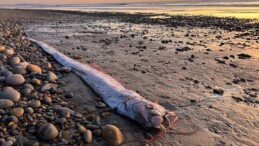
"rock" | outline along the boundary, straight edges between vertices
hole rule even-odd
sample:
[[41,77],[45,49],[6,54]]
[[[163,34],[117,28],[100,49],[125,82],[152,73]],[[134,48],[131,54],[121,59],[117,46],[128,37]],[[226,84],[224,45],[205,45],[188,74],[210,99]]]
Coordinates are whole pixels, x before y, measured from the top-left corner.
[[6,49],[2,52],[8,56],[12,56],[14,54],[14,50],[12,49]]
[[33,108],[29,107],[28,106],[25,110],[25,113],[30,114],[32,114],[34,112]]
[[71,93],[66,93],[65,96],[67,98],[73,98],[74,96],[74,94],[70,92]]
[[0,115],[2,115],[6,114],[6,111],[4,109],[0,109]]
[[57,74],[52,73],[54,72],[48,71],[47,76],[47,80],[52,83],[55,83],[58,78],[56,75]]
[[56,105],[52,107],[55,111],[56,112],[61,115],[67,115],[65,114],[70,113],[72,115],[76,114],[75,113],[74,111],[66,107],[63,107],[59,105]]
[[13,106],[14,104],[11,100],[5,99],[0,99],[0,106],[1,110],[3,108],[9,108]]
[[50,105],[52,102],[52,98],[48,96],[45,96],[43,100],[46,104]]
[[65,67],[60,67],[62,68],[58,68],[57,71],[62,72],[68,73],[71,72],[71,68]]
[[122,144],[123,140],[123,136],[120,130],[120,129],[113,125],[107,124],[109,125],[107,125],[103,127],[102,128],[102,134],[103,138],[107,141],[108,144],[113,145],[118,145]]
[[48,84],[44,85],[41,89],[41,92],[46,92],[53,88],[56,88],[58,86],[55,84]]
[[93,135],[98,136],[98,137],[102,136],[102,131],[100,129],[96,129],[93,131]]
[[14,86],[21,85],[25,82],[25,80],[23,76],[19,74],[12,74],[14,75],[9,75],[6,79],[6,81],[5,79],[6,84]]
[[27,72],[27,70],[23,67],[19,65],[18,65],[14,67],[13,68],[12,72],[15,74],[20,74],[25,75]]
[[106,104],[102,102],[97,102],[96,107],[99,108],[105,108],[106,106]]
[[25,88],[31,88],[29,89],[34,90],[34,88],[31,84],[27,83],[22,86]]
[[8,122],[18,123],[19,121],[17,117],[15,116],[10,116],[5,120]]
[[53,124],[49,123],[49,124],[44,125],[39,128],[38,134],[39,138],[43,139],[44,140],[52,140],[56,138],[59,134],[58,130]]
[[41,84],[41,80],[37,79],[38,78],[33,78],[31,82],[32,82],[32,84],[36,85],[40,85]]
[[0,46],[0,52],[4,51],[6,49],[5,46]]
[[78,129],[81,134],[85,133],[87,129],[83,126],[81,124],[80,126],[79,124]]
[[11,141],[6,141],[2,143],[1,146],[12,146],[14,143]]
[[13,73],[8,70],[4,70],[6,71],[2,71],[4,72],[2,73],[5,78],[6,76],[6,78],[11,75],[13,75]]
[[41,75],[42,71],[41,68],[39,66],[31,64],[29,64],[26,68],[29,72],[33,72],[40,73]]
[[6,142],[5,141],[5,139],[4,138],[0,138],[0,143]]
[[224,90],[222,88],[218,87],[214,87],[213,92],[214,94],[223,95],[224,94]]
[[239,54],[237,55],[239,59],[248,59],[252,58],[252,56],[248,54],[240,53],[242,54]]
[[43,62],[43,66],[41,67],[49,69],[52,67],[51,63],[47,62]]
[[55,121],[57,124],[64,125],[66,122],[67,124],[67,119],[65,118],[60,118]]
[[69,130],[65,130],[61,132],[62,138],[68,138],[70,135],[71,134]]
[[11,141],[15,143],[16,142],[16,138],[12,137],[7,137],[7,141]]
[[86,130],[84,133],[83,137],[85,142],[88,144],[92,143],[92,132],[90,130]]
[[40,146],[40,143],[37,141],[31,140],[27,140],[24,144],[24,146]]
[[18,117],[23,115],[24,113],[24,109],[19,107],[17,108],[15,108],[10,111],[10,115]]
[[29,64],[28,62],[21,62],[20,64],[19,62],[19,66],[23,67],[25,70]]
[[41,106],[41,102],[39,100],[35,100],[33,101],[28,105],[33,108],[37,108]]
[[97,125],[91,124],[89,124],[85,126],[86,128],[92,130],[101,128]]
[[21,93],[25,95],[29,95],[32,91],[30,88],[26,88],[22,90]]
[[18,57],[12,57],[10,60],[10,65],[14,66],[15,65],[19,64],[20,62],[20,58]]
[[20,93],[11,87],[6,87],[6,89],[5,87],[3,91],[0,95],[0,98],[3,99],[8,99],[14,102],[18,102],[20,99]]
[[0,82],[1,82],[5,81],[6,77],[2,76],[0,76]]

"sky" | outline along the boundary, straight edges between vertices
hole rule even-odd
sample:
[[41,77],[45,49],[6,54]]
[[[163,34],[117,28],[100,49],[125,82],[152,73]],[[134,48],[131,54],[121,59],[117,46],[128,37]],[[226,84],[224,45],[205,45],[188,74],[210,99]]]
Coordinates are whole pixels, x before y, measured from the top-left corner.
[[[20,4],[24,3],[37,4],[74,4],[91,3],[120,3],[137,2],[152,2],[165,1],[169,1],[167,0],[0,0],[0,4]],[[181,1],[179,0],[171,0],[174,1]]]
[[239,1],[245,1],[243,2],[252,1],[259,1],[257,0],[0,0],[0,5],[3,4],[25,4],[23,3],[32,4],[76,4],[93,3],[121,3],[138,2],[154,2],[167,1],[171,2],[182,1],[195,1],[212,2],[217,2],[222,1],[220,2]]

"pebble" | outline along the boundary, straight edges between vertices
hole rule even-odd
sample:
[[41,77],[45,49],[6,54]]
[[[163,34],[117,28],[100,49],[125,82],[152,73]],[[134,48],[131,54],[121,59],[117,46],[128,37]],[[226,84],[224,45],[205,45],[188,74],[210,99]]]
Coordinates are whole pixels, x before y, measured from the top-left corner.
[[25,95],[29,95],[32,91],[30,88],[26,88],[24,89],[23,89],[21,93]]
[[53,108],[58,114],[63,115],[67,115],[65,114],[69,113],[73,115],[75,112],[72,110],[66,107],[63,107],[59,105],[54,105]]
[[67,119],[65,118],[60,118],[56,120],[56,123],[61,125],[65,125],[63,124],[67,123]]
[[98,136],[98,137],[102,136],[102,131],[100,129],[96,129],[93,131],[93,135]]
[[108,144],[113,145],[118,145],[122,144],[123,140],[123,136],[120,130],[120,129],[113,125],[109,124],[103,127],[102,128],[102,134],[103,138],[107,141]]
[[1,109],[5,108],[9,108],[13,106],[14,105],[13,101],[6,99],[0,99],[0,107]]
[[17,117],[15,116],[9,116],[7,119],[8,122],[18,123],[19,121]]
[[18,65],[14,67],[13,67],[12,71],[14,74],[18,74],[25,75],[27,72],[27,70],[23,67],[19,65]]
[[29,72],[33,72],[40,73],[41,75],[42,71],[41,68],[39,66],[31,64],[29,64],[26,68]]
[[91,130],[98,129],[99,129],[99,126],[97,125],[90,124],[85,126],[86,128]]
[[216,86],[215,88],[214,86],[213,92],[214,94],[223,95],[224,94],[224,90],[221,88]]
[[7,77],[14,74],[10,71],[9,70],[5,70],[6,71],[3,71],[2,75],[5,77]]
[[19,107],[17,108],[15,108],[10,111],[10,115],[18,117],[23,115],[24,113],[24,109]]
[[41,106],[41,102],[39,100],[35,100],[33,101],[28,105],[33,108],[37,108]]
[[11,87],[6,87],[6,89],[5,87],[3,91],[0,95],[0,98],[3,99],[8,99],[14,102],[18,102],[20,100],[20,96],[21,94],[17,91]]
[[51,63],[47,62],[43,62],[43,67],[49,69],[52,67]]
[[28,62],[22,62],[18,65],[24,68],[25,70],[29,64]]
[[19,74],[12,74],[14,75],[9,75],[6,79],[6,81],[5,79],[6,84],[14,86],[21,85],[25,82],[25,80],[23,76]]
[[92,132],[90,130],[86,130],[84,133],[83,137],[85,142],[88,144],[92,143]]
[[14,66],[15,65],[19,64],[21,60],[20,59],[19,57],[12,57],[10,60],[10,65]]
[[11,141],[6,141],[2,143],[1,146],[12,146],[14,143]]
[[16,142],[16,138],[12,137],[8,137],[7,140],[7,141],[11,141],[15,143]]
[[31,82],[32,82],[32,84],[36,85],[40,85],[41,84],[41,80],[37,79],[38,78],[33,78]]
[[6,77],[2,76],[0,78],[0,82],[1,82],[5,81]]
[[98,102],[96,105],[97,108],[105,108],[106,106],[106,104],[102,102]]
[[5,55],[6,54],[8,56],[12,56],[14,54],[14,50],[12,49],[6,49],[3,51]]
[[80,126],[79,124],[78,129],[81,134],[85,133],[87,129],[83,126],[81,124]]
[[50,71],[48,71],[47,76],[47,80],[52,83],[55,83],[58,78],[55,73],[54,73]]
[[25,110],[25,113],[30,114],[32,114],[34,112],[33,108],[29,107],[28,106]]
[[61,132],[62,138],[68,138],[70,135],[71,134],[69,130],[66,130]]
[[51,89],[56,87],[56,85],[54,84],[48,83],[50,84],[46,84],[41,88],[41,92],[46,92],[50,90]]
[[53,124],[49,123],[49,124],[44,125],[39,128],[38,135],[41,139],[46,140],[52,140],[56,138],[59,134],[58,130]]
[[57,69],[58,71],[67,73],[71,72],[71,68],[66,67],[62,67]]
[[6,49],[5,46],[0,46],[0,52],[4,51]]
[[2,115],[6,114],[6,111],[2,109],[0,109],[0,115]]
[[27,83],[22,86],[25,88],[31,88],[29,89],[34,90],[34,87],[30,84]]
[[67,98],[73,98],[74,96],[74,94],[70,92],[71,93],[66,93],[65,96]]
[[43,100],[46,104],[50,105],[52,102],[52,98],[48,96],[45,96]]
[[40,146],[40,143],[37,141],[31,140],[27,140],[24,144],[24,146]]

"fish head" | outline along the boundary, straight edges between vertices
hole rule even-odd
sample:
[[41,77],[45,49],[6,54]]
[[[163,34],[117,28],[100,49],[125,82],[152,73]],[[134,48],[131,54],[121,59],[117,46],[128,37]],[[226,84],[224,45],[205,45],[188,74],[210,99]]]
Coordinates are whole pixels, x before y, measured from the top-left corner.
[[170,126],[170,119],[168,117],[172,115],[174,115],[174,113],[165,109],[165,108],[160,105],[156,103],[151,102],[145,105],[147,106],[143,107],[142,105],[142,111],[141,109],[142,115],[142,125],[148,129],[150,128],[159,129],[163,128],[164,127],[168,127],[169,124]]
[[145,122],[143,123],[146,128],[152,128],[156,129],[163,130],[164,128],[171,127],[177,117],[173,111],[166,110],[165,108],[160,105],[156,103],[150,103],[146,105],[146,112]]

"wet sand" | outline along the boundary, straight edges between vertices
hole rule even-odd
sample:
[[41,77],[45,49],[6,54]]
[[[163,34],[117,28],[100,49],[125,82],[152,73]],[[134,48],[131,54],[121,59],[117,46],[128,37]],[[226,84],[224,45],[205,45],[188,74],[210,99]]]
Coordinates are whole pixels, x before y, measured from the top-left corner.
[[[128,88],[136,91],[151,101],[156,101],[167,108],[172,110],[185,119],[189,118],[199,127],[198,131],[192,134],[175,134],[176,130],[166,134],[157,140],[153,145],[257,145],[259,133],[258,97],[259,87],[258,77],[259,73],[259,52],[257,24],[252,24],[247,20],[243,20],[207,17],[173,17],[169,19],[151,19],[143,15],[114,14],[106,13],[84,13],[55,11],[5,10],[0,10],[0,18],[14,19],[24,30],[32,38],[45,42],[53,46],[63,53],[84,63],[94,64],[110,75],[111,75]],[[107,119],[102,119],[102,123],[112,123],[121,128],[125,138],[125,145],[139,145],[146,144],[138,139],[145,139],[146,130],[142,129],[139,125],[114,113]],[[76,104],[78,112],[83,112],[86,107],[96,105],[90,100],[98,97],[75,76],[72,74],[65,79],[70,83],[66,87],[76,94],[72,101]],[[183,133],[193,131],[192,123],[179,120],[174,127]],[[98,141],[92,145],[101,145]]]

